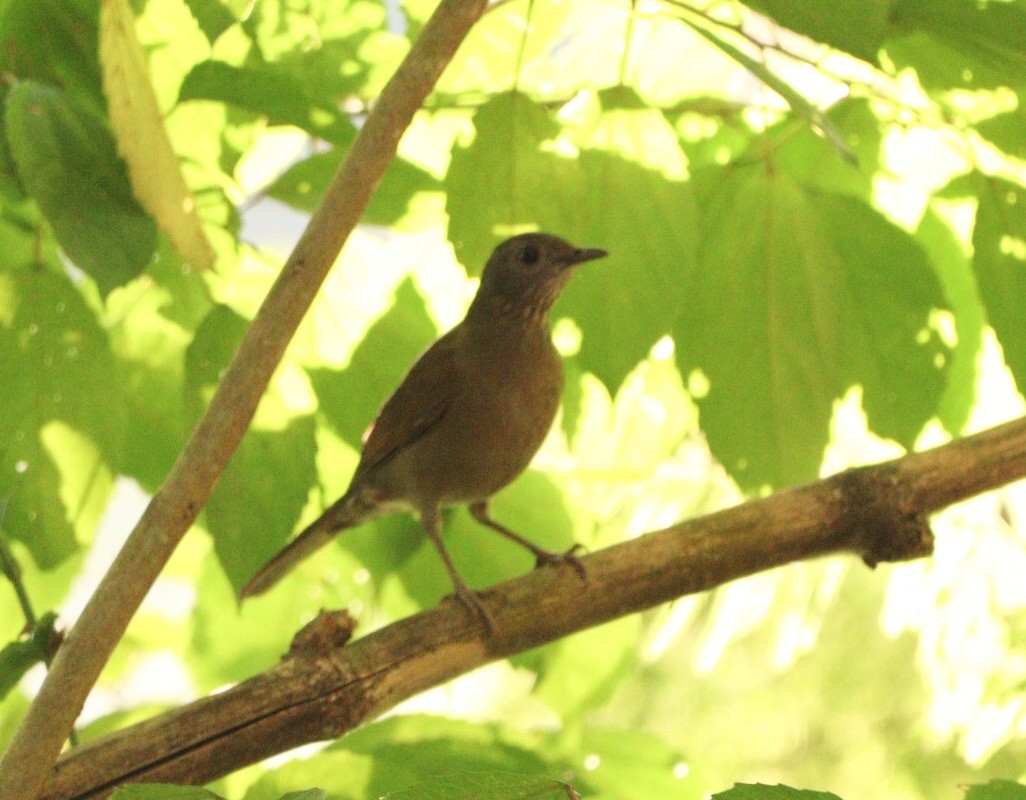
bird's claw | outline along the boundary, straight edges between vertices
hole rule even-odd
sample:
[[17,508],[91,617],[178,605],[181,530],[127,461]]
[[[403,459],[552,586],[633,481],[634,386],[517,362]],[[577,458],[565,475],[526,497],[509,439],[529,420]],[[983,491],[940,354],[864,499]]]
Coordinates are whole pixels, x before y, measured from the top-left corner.
[[575,570],[582,581],[586,582],[588,577],[587,570],[582,560],[576,555],[585,548],[580,544],[575,544],[563,553],[541,550],[536,553],[536,569],[549,565],[557,565],[563,563],[569,564]]
[[457,586],[455,594],[460,603],[474,616],[480,619],[485,625],[490,635],[494,635],[497,631],[497,627],[491,614],[477,593],[465,586]]

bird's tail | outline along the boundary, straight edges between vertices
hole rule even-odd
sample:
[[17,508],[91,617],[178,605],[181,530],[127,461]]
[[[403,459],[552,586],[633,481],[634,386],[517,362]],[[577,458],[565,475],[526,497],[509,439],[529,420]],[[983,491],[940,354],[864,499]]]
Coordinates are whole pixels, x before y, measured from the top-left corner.
[[341,531],[354,526],[373,516],[378,509],[377,504],[353,492],[346,494],[331,506],[258,571],[239,592],[239,600],[266,592],[290,571],[293,567],[329,542]]

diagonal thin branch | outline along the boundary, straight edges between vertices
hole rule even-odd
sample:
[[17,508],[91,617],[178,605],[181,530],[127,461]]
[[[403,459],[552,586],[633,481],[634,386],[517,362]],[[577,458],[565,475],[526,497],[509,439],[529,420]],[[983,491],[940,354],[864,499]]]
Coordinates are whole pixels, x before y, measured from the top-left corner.
[[485,0],[442,0],[372,110],[322,202],[248,330],[209,407],[180,456],[62,646],[41,689],[0,762],[0,799],[31,800],[37,796],[97,677],[154,580],[201,509],[248,426],[268,382],[294,332],[393,157],[404,131],[484,8]]
[[482,593],[500,633],[490,639],[460,605],[452,600],[345,645],[351,626],[346,612],[325,613],[299,634],[281,664],[228,690],[89,743],[63,756],[43,800],[97,800],[124,782],[203,783],[300,744],[338,737],[415,694],[492,661],[560,638],[574,632],[748,575],[791,562],[839,552],[854,553],[870,564],[923,557],[933,550],[926,514],[981,492],[1026,477],[1026,419],[1021,419],[932,450],[854,470],[646,535],[584,557],[589,579],[584,585],[571,570],[545,567]]

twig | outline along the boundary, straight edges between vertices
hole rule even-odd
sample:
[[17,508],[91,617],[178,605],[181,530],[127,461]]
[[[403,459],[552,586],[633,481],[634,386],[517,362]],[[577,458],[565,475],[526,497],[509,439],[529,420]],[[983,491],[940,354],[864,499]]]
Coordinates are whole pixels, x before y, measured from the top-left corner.
[[34,629],[37,623],[37,618],[22,579],[22,569],[10,550],[2,529],[3,520],[6,514],[9,498],[4,498],[0,504],[0,570],[10,582],[13,587],[23,614],[28,629]]

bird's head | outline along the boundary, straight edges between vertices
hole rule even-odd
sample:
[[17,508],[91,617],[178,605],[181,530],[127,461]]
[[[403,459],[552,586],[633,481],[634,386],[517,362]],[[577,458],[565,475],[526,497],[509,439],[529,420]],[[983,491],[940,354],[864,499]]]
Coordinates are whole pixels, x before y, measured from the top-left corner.
[[549,309],[578,264],[606,256],[608,252],[595,248],[578,248],[558,236],[540,233],[526,233],[512,237],[501,244],[494,250],[483,271],[478,297],[499,301],[504,306],[531,314],[544,314]]

